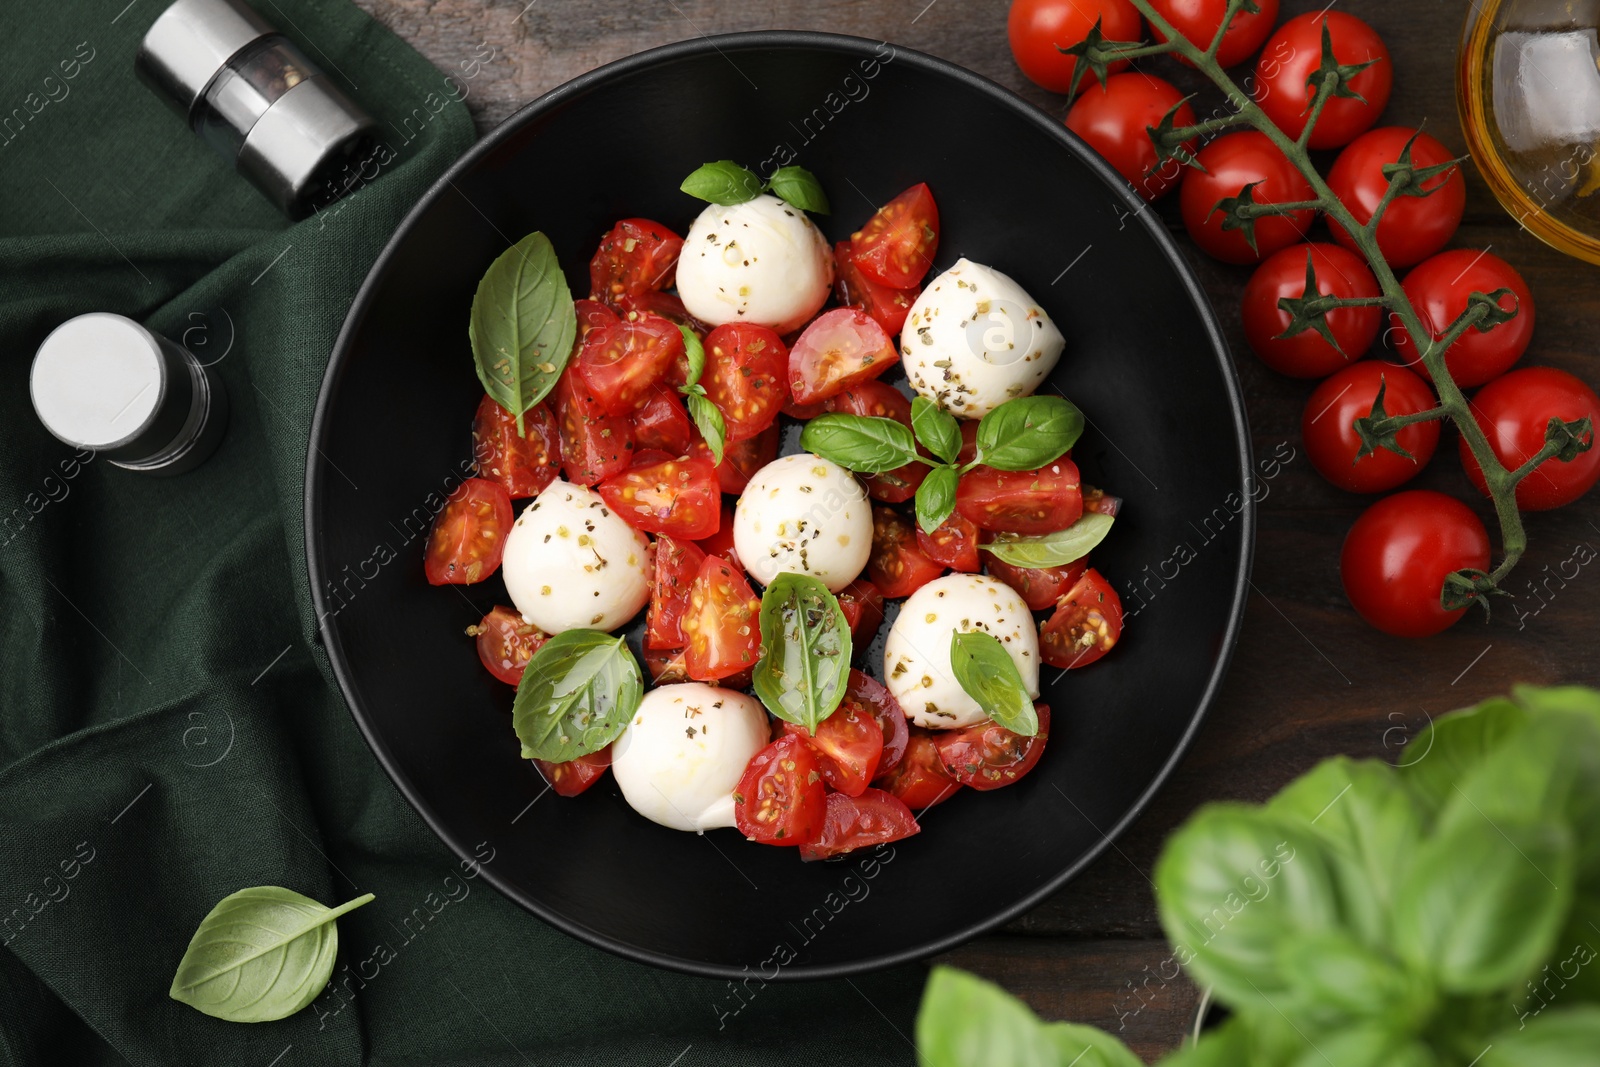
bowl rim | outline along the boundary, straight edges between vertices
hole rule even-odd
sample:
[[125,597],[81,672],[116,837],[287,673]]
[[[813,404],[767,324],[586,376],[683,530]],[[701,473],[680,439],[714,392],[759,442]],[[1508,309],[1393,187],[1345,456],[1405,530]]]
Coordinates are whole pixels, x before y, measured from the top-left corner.
[[[534,118],[611,79],[688,57],[765,49],[825,50],[865,59],[890,46],[896,62],[952,80],[1004,107],[1055,139],[1101,179],[1111,197],[1118,198],[1171,263],[1201,321],[1227,395],[1241,489],[1248,489],[1254,458],[1241,385],[1216,312],[1189,263],[1158,216],[1125,179],[1065,125],[1009,89],[965,67],[918,50],[870,38],[812,30],[756,30],[695,37],[644,50],[584,72],[520,107],[456,159],[405,215],[367,273],[340,328],[317,396],[308,441],[304,498],[305,552],[317,633],[342,696],[356,726],[397,789],[440,841],[464,862],[476,860],[449,832],[399,767],[356,696],[355,685],[324,594],[316,504],[323,486],[322,444],[352,344],[398,251],[422,216],[447,189]],[[1202,693],[1179,740],[1147,786],[1118,821],[1108,828],[1093,827],[1101,839],[1066,867],[1009,906],[984,915],[956,931],[906,948],[845,962],[783,967],[773,981],[841,978],[919,961],[959,946],[1032,910],[1098,859],[1142,813],[1188,751],[1227,674],[1240,635],[1253,563],[1257,509],[1253,494],[1245,490],[1240,515],[1241,542],[1225,632]],[[481,875],[504,896],[565,934],[631,961],[703,977],[733,979],[748,974],[737,967],[657,952],[608,936],[540,904],[488,867],[483,865]]]

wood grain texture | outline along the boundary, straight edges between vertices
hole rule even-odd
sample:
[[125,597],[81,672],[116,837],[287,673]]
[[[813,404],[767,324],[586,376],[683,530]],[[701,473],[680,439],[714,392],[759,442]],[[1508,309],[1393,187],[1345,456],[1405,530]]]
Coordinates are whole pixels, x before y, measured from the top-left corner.
[[[1600,683],[1592,636],[1600,615],[1600,564],[1564,584],[1557,577],[1534,595],[1527,583],[1546,580],[1580,543],[1600,547],[1600,497],[1527,519],[1532,547],[1511,586],[1519,599],[1499,605],[1493,623],[1471,617],[1443,635],[1416,643],[1385,638],[1360,622],[1343,599],[1337,571],[1338,546],[1365,501],[1330,487],[1309,466],[1300,443],[1300,417],[1314,384],[1282,379],[1253,359],[1239,329],[1238,300],[1249,271],[1208,261],[1185,239],[1180,240],[1223,319],[1245,391],[1258,455],[1283,445],[1294,452],[1262,503],[1252,594],[1229,681],[1191,753],[1140,821],[1082,877],[1002,933],[949,954],[945,959],[1003,982],[1046,1015],[1118,1027],[1147,1058],[1176,1045],[1192,1012],[1195,990],[1180,979],[1153,995],[1143,983],[1168,954],[1156,920],[1148,876],[1164,837],[1200,803],[1221,798],[1260,800],[1328,754],[1394,758],[1432,717],[1524,681]],[[469,85],[468,105],[484,130],[539,94],[596,65],[660,44],[704,34],[763,28],[813,28],[883,39],[958,62],[1018,92],[1054,116],[1065,114],[1064,100],[1029,85],[1012,63],[1006,41],[1005,4],[994,0],[772,0],[744,3],[674,0],[650,5],[574,0],[356,0],[449,74],[493,49]],[[1522,270],[1538,301],[1538,332],[1526,362],[1562,366],[1592,383],[1600,379],[1593,324],[1600,315],[1600,270],[1560,256],[1511,223],[1470,167],[1467,221],[1453,245],[1492,249]],[[1340,0],[1340,8],[1368,20],[1386,39],[1395,61],[1396,85],[1384,123],[1421,125],[1456,151],[1465,151],[1454,105],[1453,66],[1467,0],[1390,3],[1379,0]],[[1476,500],[1457,462],[1454,434],[1447,431],[1438,455],[1416,484]],[[1193,75],[1162,59],[1151,67],[1189,90],[1204,89],[1197,108],[1205,112],[1218,98]],[[1284,17],[1325,6],[1311,0],[1284,0]],[[1157,209],[1174,230],[1182,232],[1171,199]],[[1144,1009],[1130,1016],[1135,985],[1144,988]]]

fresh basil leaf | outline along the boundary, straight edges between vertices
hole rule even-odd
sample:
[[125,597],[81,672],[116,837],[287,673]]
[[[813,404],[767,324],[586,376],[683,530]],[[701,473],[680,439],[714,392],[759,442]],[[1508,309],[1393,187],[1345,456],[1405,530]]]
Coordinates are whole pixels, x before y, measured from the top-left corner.
[[1144,1067],[1143,1062],[1116,1037],[1092,1026],[1062,1022],[1055,1022],[1044,1025],[1044,1032],[1058,1050],[1060,1067]]
[[1532,715],[1541,715],[1549,713],[1569,713],[1587,717],[1600,725],[1600,691],[1582,686],[1539,687],[1527,685],[1514,685],[1512,690],[1515,701]]
[[1045,395],[1014,398],[1003,403],[984,416],[979,425],[976,438],[977,462],[997,469],[1015,471],[1036,469],[1051,463],[1073,447],[1081,435],[1085,422],[1080,410],[1064,397]]
[[703,344],[696,333],[687,326],[680,324],[679,328],[684,340],[688,365],[688,373],[686,383],[681,389],[685,391],[698,384],[703,374],[706,358]]
[[699,199],[720,205],[732,205],[749,201],[760,195],[764,186],[761,180],[755,173],[729,160],[721,160],[703,165],[689,175],[680,186],[681,191]]
[[1293,999],[1302,1022],[1309,1020],[1317,1030],[1329,1030],[1367,1021],[1380,1023],[1385,1030],[1419,1032],[1436,1005],[1435,994],[1425,979],[1400,965],[1384,950],[1367,947],[1343,931],[1326,931],[1284,941],[1279,953],[1279,967],[1296,995]]
[[1030,737],[1037,734],[1039,726],[1036,710],[1018,669],[1000,641],[992,635],[979,631],[954,631],[951,638],[950,659],[954,675],[963,690],[977,702],[986,714],[998,724],[1016,734]]
[[[1439,1061],[1429,1046],[1383,1023],[1366,1022],[1330,1033],[1318,1034],[1315,1039],[1303,1038],[1301,1053],[1290,1061],[1287,1067],[1327,1067],[1329,1063],[1344,1067],[1437,1067]],[[1251,1060],[1246,1062],[1255,1063],[1268,1061]]]
[[1064,1062],[1057,1042],[1027,1005],[992,983],[947,966],[935,966],[929,978],[915,1023],[916,1050],[920,1067],[972,1067],[977,1064],[1003,1064],[1007,1067],[1060,1067]]
[[522,757],[562,763],[600,750],[621,734],[642,700],[643,686],[639,665],[623,639],[595,630],[575,629],[552,636],[528,661],[513,704],[513,727],[522,745]]
[[1524,1027],[1505,1030],[1486,1039],[1487,1048],[1478,1067],[1593,1067],[1600,1044],[1600,1006],[1585,1004],[1546,1009]]
[[828,200],[819,180],[810,172],[798,166],[791,165],[778,168],[768,181],[768,187],[772,193],[791,205],[801,210],[825,215],[830,213]]
[[1065,529],[1042,535],[1028,536],[1001,533],[991,541],[979,546],[1001,561],[1016,567],[1031,569],[1041,569],[1063,566],[1084,557],[1106,537],[1114,521],[1112,516],[1094,512],[1084,514],[1074,523]]
[[830,460],[852,471],[869,474],[890,471],[918,460],[912,431],[894,419],[839,413],[825,413],[807,422],[800,438],[800,448]]
[[763,653],[753,672],[753,685],[759,700],[778,718],[804,727],[811,733],[838,708],[847,687],[852,653],[850,626],[834,594],[815,576],[786,572],[778,575],[763,593],[760,614]]
[[1454,798],[1456,784],[1465,779],[1491,752],[1498,751],[1510,737],[1525,726],[1528,717],[1522,708],[1502,697],[1489,700],[1474,707],[1459,710],[1440,717],[1404,746],[1397,764],[1402,776],[1414,793],[1432,813],[1436,813]]
[[947,463],[956,463],[962,442],[958,420],[926,397],[920,395],[912,399],[911,417],[912,425],[917,440],[934,455]]
[[337,918],[375,899],[370,892],[331,909],[301,894],[275,885],[243,889],[221,899],[200,923],[180,962],[168,996],[216,1018],[234,1022],[263,1022],[284,1018],[308,1006],[329,983],[338,949]]
[[469,319],[469,337],[477,374],[487,393],[516,418],[519,433],[524,433],[523,414],[550,392],[569,358],[576,333],[575,305],[549,239],[539,231],[525,237],[492,262],[475,291]]
[[703,388],[697,385],[689,388],[697,391],[685,391],[685,401],[689,415],[710,449],[714,464],[722,463],[726,442],[726,430],[724,418],[721,412],[705,393]]
[[919,526],[931,534],[949,518],[954,509],[958,480],[958,471],[952,466],[943,465],[933,467],[915,493],[915,508]]

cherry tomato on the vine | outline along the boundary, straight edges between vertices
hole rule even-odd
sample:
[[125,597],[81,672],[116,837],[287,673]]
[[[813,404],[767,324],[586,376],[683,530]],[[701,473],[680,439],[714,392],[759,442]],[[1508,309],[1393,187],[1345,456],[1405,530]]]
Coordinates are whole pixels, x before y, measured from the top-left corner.
[[1377,338],[1382,322],[1382,307],[1339,307],[1325,313],[1325,321],[1339,345],[1336,349],[1313,326],[1288,337],[1279,337],[1291,324],[1291,314],[1279,307],[1280,298],[1301,299],[1306,295],[1306,270],[1308,258],[1316,276],[1318,294],[1343,298],[1369,298],[1381,295],[1377,280],[1360,256],[1340,246],[1321,242],[1292,246],[1275,253],[1258,266],[1245,289],[1242,301],[1243,326],[1248,342],[1260,360],[1279,373],[1298,378],[1321,378],[1361,358]]
[[[1401,284],[1417,314],[1434,339],[1439,338],[1466,309],[1473,291],[1489,295],[1503,288],[1512,291],[1500,297],[1497,305],[1504,311],[1515,311],[1514,317],[1485,331],[1470,327],[1445,353],[1445,363],[1455,383],[1465,389],[1487,383],[1511,368],[1527,349],[1535,326],[1535,308],[1532,294],[1523,278],[1509,263],[1485,250],[1452,249],[1431,257],[1410,270]],[[1431,380],[1418,348],[1397,315],[1390,314],[1391,334],[1398,359]]]
[[[1600,424],[1600,397],[1580,379],[1564,371],[1546,366],[1517,369],[1485,385],[1471,399],[1471,411],[1502,465],[1513,471],[1544,447],[1549,419],[1557,418],[1570,423],[1586,417],[1591,420],[1590,447],[1565,463],[1555,456],[1544,461],[1521,480],[1516,487],[1516,503],[1522,510],[1547,510],[1568,504],[1582,496],[1600,479],[1600,449],[1593,448],[1593,425]],[[1487,486],[1479,465],[1462,438],[1460,452],[1463,465],[1472,482],[1487,495]]]
[[[1152,0],[1152,8],[1187,40],[1203,51],[1209,47],[1226,13],[1229,0]],[[1261,47],[1271,33],[1279,12],[1279,0],[1257,0],[1258,12],[1238,10],[1228,27],[1217,55],[1218,62],[1226,68],[1242,62]],[[1156,39],[1163,42],[1167,39],[1159,30],[1152,28]]]
[[1356,362],[1328,378],[1311,394],[1302,417],[1302,433],[1310,463],[1333,485],[1351,492],[1372,493],[1393,489],[1414,477],[1432,459],[1441,433],[1438,419],[1416,423],[1397,431],[1396,442],[1415,458],[1409,459],[1382,447],[1358,460],[1361,441],[1353,426],[1355,420],[1369,415],[1381,385],[1384,390],[1384,410],[1388,416],[1408,415],[1433,408],[1438,403],[1426,381],[1406,368],[1373,360]]
[[[1077,57],[1063,54],[1060,50],[1082,42],[1099,21],[1103,37],[1108,41],[1134,42],[1142,39],[1143,19],[1129,0],[1013,0],[1008,13],[1007,30],[1011,51],[1019,67],[1028,78],[1041,87],[1052,92],[1067,93],[1072,87]],[[1107,65],[1110,71],[1126,68],[1127,61],[1117,61]],[[1085,71],[1079,85],[1093,81],[1092,73]]]
[[1393,81],[1392,63],[1385,44],[1373,28],[1357,17],[1338,11],[1304,13],[1285,22],[1267,43],[1256,66],[1256,84],[1252,93],[1258,105],[1289,137],[1299,139],[1312,111],[1314,87],[1307,85],[1321,65],[1323,27],[1327,27],[1334,56],[1340,65],[1372,63],[1344,85],[1358,97],[1334,95],[1325,102],[1307,145],[1314,150],[1342,147],[1374,124],[1388,103]]
[[1254,249],[1242,228],[1224,229],[1224,221],[1231,218],[1218,208],[1223,199],[1239,197],[1248,184],[1254,204],[1300,203],[1312,200],[1315,195],[1308,181],[1270,140],[1259,131],[1249,130],[1222,135],[1204,146],[1195,157],[1203,170],[1189,168],[1180,190],[1180,205],[1185,225],[1192,239],[1207,253],[1224,262],[1245,264],[1257,262],[1282,248],[1303,241],[1315,215],[1311,208],[1297,209],[1285,215],[1265,215],[1254,218]]
[[[1424,181],[1425,196],[1396,196],[1388,206],[1377,228],[1377,243],[1386,261],[1394,268],[1410,267],[1439,251],[1457,231],[1465,209],[1466,189],[1459,165]],[[1367,225],[1391,182],[1383,173],[1384,166],[1397,163],[1407,142],[1416,134],[1412,150],[1412,165],[1419,170],[1449,162],[1453,158],[1444,145],[1430,135],[1405,127],[1380,127],[1360,135],[1341,152],[1327,175],[1327,184],[1360,225]],[[1337,222],[1328,219],[1333,237],[1341,244],[1356,251],[1355,242]]]
[[[1177,187],[1183,177],[1183,166],[1174,159],[1158,160],[1156,147],[1147,129],[1156,127],[1169,110],[1178,107],[1173,122],[1178,128],[1195,124],[1195,113],[1180,91],[1162,78],[1141,72],[1127,72],[1110,76],[1103,88],[1092,78],[1080,93],[1066,117],[1065,125],[1089,144],[1128,181],[1145,200],[1153,202]],[[1182,146],[1192,152],[1196,142],[1189,140]]]
[[1481,521],[1461,500],[1430,490],[1408,490],[1378,500],[1359,517],[1344,541],[1339,562],[1343,586],[1352,606],[1370,625],[1398,637],[1423,637],[1445,630],[1463,615],[1468,607],[1446,611],[1440,600],[1445,576],[1460,569],[1486,570],[1490,559],[1489,537]]

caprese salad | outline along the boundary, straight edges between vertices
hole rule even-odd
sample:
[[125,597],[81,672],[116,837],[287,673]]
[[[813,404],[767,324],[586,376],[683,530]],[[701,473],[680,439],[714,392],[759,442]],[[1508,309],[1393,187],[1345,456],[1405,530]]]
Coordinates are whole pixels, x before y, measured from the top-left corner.
[[[509,601],[467,629],[487,670],[516,689],[512,723],[523,752],[559,795],[577,796],[611,770],[622,798],[643,817],[679,831],[735,827],[748,838],[821,859],[917,833],[916,813],[966,788],[985,791],[1015,783],[1038,763],[1050,731],[1050,709],[1039,702],[1041,669],[1087,667],[1119,641],[1121,600],[1086,557],[1107,534],[1121,502],[1082,483],[1070,453],[1085,424],[1076,406],[1042,387],[1066,346],[1061,329],[1031,295],[999,269],[963,258],[933,274],[941,227],[932,191],[921,183],[892,198],[847,239],[830,244],[809,214],[828,211],[820,183],[801,167],[783,167],[766,179],[726,160],[698,168],[681,188],[707,202],[682,237],[655,220],[625,218],[604,235],[589,265],[589,297],[574,301],[548,239],[532,233],[494,262],[476,292],[468,331],[484,392],[471,432],[477,471],[439,511],[427,545],[425,573],[432,584],[471,584],[500,573]],[[875,661],[860,669],[893,601],[901,601]],[[780,427],[800,423],[799,450],[780,456]],[[644,613],[636,651],[619,632]]]

